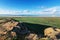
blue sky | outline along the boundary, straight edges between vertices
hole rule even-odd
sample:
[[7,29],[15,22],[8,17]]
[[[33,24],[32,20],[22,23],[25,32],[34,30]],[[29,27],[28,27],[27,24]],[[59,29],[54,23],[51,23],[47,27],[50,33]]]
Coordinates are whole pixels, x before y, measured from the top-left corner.
[[20,14],[25,15],[34,15],[47,16],[60,16],[60,0],[0,0],[0,14],[7,14],[18,15],[22,15]]

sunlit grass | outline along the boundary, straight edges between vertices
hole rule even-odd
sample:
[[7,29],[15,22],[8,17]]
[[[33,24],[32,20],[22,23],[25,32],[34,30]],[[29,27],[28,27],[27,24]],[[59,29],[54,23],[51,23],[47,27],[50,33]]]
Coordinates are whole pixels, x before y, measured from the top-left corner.
[[37,24],[41,24],[53,26],[58,27],[60,27],[60,18],[58,17],[17,17],[19,18],[14,18],[14,19],[24,22],[32,23]]

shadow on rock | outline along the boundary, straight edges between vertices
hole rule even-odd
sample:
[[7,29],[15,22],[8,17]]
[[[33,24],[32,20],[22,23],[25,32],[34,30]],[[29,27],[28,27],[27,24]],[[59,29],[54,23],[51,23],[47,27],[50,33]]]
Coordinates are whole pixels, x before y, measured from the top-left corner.
[[40,37],[44,37],[44,29],[48,28],[49,27],[53,27],[51,26],[38,24],[29,23],[23,22],[21,23],[19,23],[16,25],[17,26],[12,29],[14,30],[10,30],[16,32],[18,38],[21,38],[21,40],[25,40],[22,38],[24,37],[28,34],[30,33],[34,33],[38,35]]

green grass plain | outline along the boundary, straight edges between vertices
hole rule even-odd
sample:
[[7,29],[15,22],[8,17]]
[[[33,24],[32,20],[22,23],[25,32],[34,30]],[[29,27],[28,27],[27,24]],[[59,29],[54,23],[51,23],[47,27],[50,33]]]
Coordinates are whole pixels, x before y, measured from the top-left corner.
[[30,23],[36,24],[40,24],[52,26],[59,27],[60,29],[60,17],[15,17],[14,19],[18,20],[18,21]]

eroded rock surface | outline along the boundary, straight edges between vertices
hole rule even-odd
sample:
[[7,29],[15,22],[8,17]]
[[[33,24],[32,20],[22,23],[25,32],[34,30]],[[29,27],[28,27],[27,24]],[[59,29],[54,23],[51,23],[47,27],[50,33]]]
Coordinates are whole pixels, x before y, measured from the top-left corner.
[[[11,19],[7,19],[5,20],[0,20],[1,21],[0,24],[0,40],[13,40],[13,39],[18,40],[25,39],[23,38],[24,36],[25,35],[29,32],[27,28],[22,25],[21,24],[21,23]],[[21,37],[22,35],[22,39]],[[18,38],[19,39],[17,39],[17,38]]]

